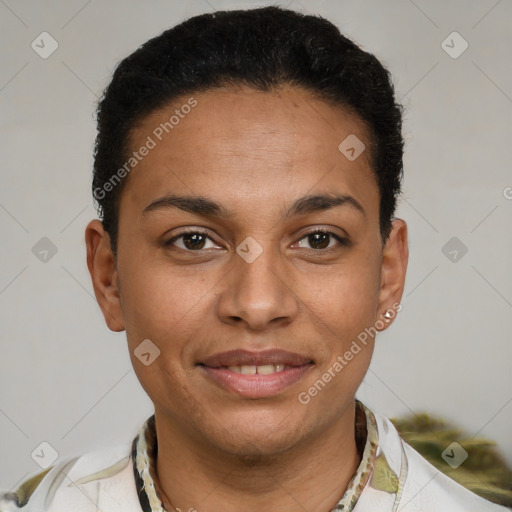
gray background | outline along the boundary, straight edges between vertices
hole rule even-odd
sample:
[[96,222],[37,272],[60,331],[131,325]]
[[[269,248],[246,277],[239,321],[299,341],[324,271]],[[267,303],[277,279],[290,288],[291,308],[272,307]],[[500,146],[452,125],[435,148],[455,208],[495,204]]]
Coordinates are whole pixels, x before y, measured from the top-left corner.
[[[428,411],[456,422],[469,435],[494,438],[512,465],[512,346],[510,335],[512,324],[512,187],[511,154],[512,73],[510,68],[512,3],[508,1],[303,1],[281,2],[292,9],[326,16],[364,48],[376,54],[392,72],[398,95],[407,108],[404,129],[406,143],[404,192],[397,215],[407,220],[410,230],[410,260],[402,311],[392,328],[379,336],[372,366],[358,394],[367,405],[388,416]],[[140,425],[153,411],[131,368],[124,335],[108,332],[95,300],[85,262],[84,227],[95,215],[90,191],[95,103],[118,61],[150,37],[192,15],[216,9],[257,6],[263,3],[214,0],[174,1],[26,1],[0,0],[0,36],[1,40],[0,97],[1,116],[0,267],[1,354],[0,361],[0,486],[9,490],[40,468],[30,455],[43,440],[51,444],[61,457],[132,439]],[[41,58],[30,46],[46,30],[60,45],[48,59]],[[470,45],[457,59],[447,55],[441,43],[456,30]],[[59,251],[43,263],[31,249],[43,237],[49,238]],[[469,251],[452,262],[441,250],[455,236]],[[461,40],[448,38],[447,43],[459,52]]]

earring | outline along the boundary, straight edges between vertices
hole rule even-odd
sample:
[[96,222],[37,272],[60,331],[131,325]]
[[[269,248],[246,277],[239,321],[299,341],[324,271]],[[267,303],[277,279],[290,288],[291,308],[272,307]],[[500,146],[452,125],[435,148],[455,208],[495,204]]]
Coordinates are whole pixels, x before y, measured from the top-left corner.
[[392,317],[391,313],[388,311],[386,311],[384,315],[385,318],[388,323]]

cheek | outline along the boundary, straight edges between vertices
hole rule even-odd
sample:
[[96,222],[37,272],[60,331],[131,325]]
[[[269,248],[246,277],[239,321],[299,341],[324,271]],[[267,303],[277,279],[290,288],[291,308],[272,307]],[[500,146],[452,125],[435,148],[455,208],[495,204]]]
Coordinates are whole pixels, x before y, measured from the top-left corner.
[[340,305],[338,312],[339,321],[349,330],[351,335],[355,335],[359,332],[373,323],[375,319],[375,313],[378,307],[379,299],[379,274],[367,268],[364,272],[350,274],[343,282],[346,286],[336,295]]
[[379,301],[379,283],[380,273],[379,256],[359,253],[350,264],[342,266],[321,280],[321,286],[316,285],[315,302],[312,320],[316,325],[323,342],[323,348],[317,352],[319,367],[314,379],[326,379],[330,382],[327,386],[329,390],[320,401],[326,400],[325,404],[338,393],[356,392],[369,366],[373,354],[374,340],[366,329],[374,325]]
[[[141,266],[125,267],[126,285],[122,287],[122,306],[128,344],[132,364],[138,379],[144,390],[155,403],[186,399],[187,390],[182,386],[187,379],[186,370],[183,366],[183,353],[202,324],[204,317],[198,297],[202,297],[208,289],[201,293],[199,280],[185,282],[167,269],[165,273],[158,269],[158,265],[152,266],[148,264],[144,268]],[[136,355],[149,351],[151,360],[148,365]],[[143,351],[139,348],[148,338],[156,347],[151,344]]]
[[357,266],[352,266],[346,270],[337,272],[324,281],[324,292],[315,294],[315,304],[312,315],[312,323],[316,324],[323,346],[319,346],[317,351],[318,361],[317,371],[312,375],[310,385],[305,391],[303,398],[318,396],[316,404],[320,409],[332,407],[333,401],[339,402],[338,407],[342,407],[344,403],[340,398],[351,396],[356,393],[369,367],[373,353],[374,341],[366,329],[374,325],[376,310],[378,306],[378,285],[379,273],[376,269],[365,266],[365,271],[359,271]]
[[168,340],[170,333],[179,331],[179,336],[173,336],[178,345],[180,339],[186,339],[193,334],[193,330],[199,325],[200,312],[202,303],[201,298],[206,295],[210,287],[201,277],[184,275],[172,270],[169,265],[155,264],[150,264],[148,258],[144,265],[135,263],[124,267],[120,267],[121,291],[121,301],[127,336],[130,343],[136,343],[138,339],[153,338],[159,346],[163,344],[163,340]]
[[332,325],[338,333],[353,334],[373,323],[379,302],[380,269],[379,260],[374,256],[359,254],[341,265],[329,269],[322,273],[318,272],[303,280],[302,296],[309,297],[309,305],[320,318],[328,325]]

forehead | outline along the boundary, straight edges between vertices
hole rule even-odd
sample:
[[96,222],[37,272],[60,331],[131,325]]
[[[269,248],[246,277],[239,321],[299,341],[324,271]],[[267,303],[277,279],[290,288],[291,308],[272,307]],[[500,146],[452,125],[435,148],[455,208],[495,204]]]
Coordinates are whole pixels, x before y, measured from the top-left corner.
[[[152,147],[131,172],[121,201],[139,207],[159,196],[178,192],[222,197],[241,206],[247,206],[247,201],[260,206],[271,200],[284,201],[312,193],[329,191],[356,196],[372,210],[378,211],[378,189],[370,163],[370,141],[365,124],[355,115],[341,107],[330,105],[316,98],[308,91],[289,87],[270,92],[261,92],[245,87],[215,89],[180,97],[170,104],[151,113],[135,127],[130,138],[131,149],[136,152],[145,145]],[[359,152],[362,147],[366,147],[356,159],[348,158],[344,152],[347,140]]]

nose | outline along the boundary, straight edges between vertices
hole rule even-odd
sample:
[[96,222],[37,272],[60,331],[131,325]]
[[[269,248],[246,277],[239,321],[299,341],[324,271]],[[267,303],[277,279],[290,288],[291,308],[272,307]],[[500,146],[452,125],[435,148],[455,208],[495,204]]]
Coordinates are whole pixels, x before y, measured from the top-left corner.
[[223,288],[217,305],[219,318],[224,322],[234,325],[244,324],[247,329],[259,331],[291,323],[298,313],[300,307],[298,299],[294,293],[290,266],[279,253],[268,243],[264,243],[260,240],[249,239],[247,245],[241,244],[229,263],[232,267],[223,284]]

